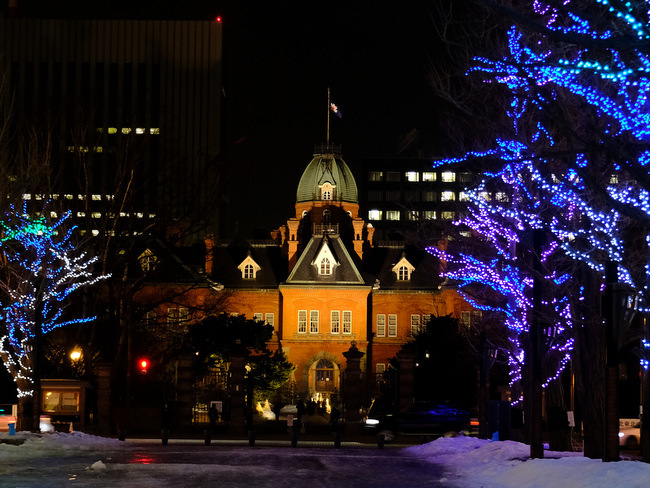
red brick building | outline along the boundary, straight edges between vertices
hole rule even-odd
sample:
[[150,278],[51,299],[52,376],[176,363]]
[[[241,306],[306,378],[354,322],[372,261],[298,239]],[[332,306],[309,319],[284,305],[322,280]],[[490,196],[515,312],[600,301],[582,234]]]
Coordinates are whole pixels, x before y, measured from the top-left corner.
[[299,392],[306,397],[328,396],[340,391],[341,374],[347,365],[343,356],[353,341],[364,354],[361,362],[369,394],[373,390],[377,373],[383,372],[390,360],[430,316],[447,315],[465,319],[472,308],[454,289],[444,287],[439,276],[439,262],[424,250],[405,242],[373,242],[373,227],[360,218],[357,186],[353,175],[336,147],[328,145],[318,149],[302,175],[296,194],[295,213],[264,242],[234,242],[219,244],[209,237],[206,241],[206,273],[227,295],[225,311],[263,320],[273,325],[275,331],[272,347],[281,348],[296,367],[295,378]]

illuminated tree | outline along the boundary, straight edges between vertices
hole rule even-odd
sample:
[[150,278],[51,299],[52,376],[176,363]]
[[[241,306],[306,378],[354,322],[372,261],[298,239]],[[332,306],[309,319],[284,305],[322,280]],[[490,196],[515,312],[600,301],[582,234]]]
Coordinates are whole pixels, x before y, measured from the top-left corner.
[[[25,407],[32,398],[36,404],[39,398],[38,349],[41,337],[54,329],[72,324],[91,321],[95,317],[73,318],[69,310],[71,295],[84,287],[91,285],[106,277],[92,275],[92,265],[97,259],[76,251],[71,241],[73,227],[65,230],[63,225],[70,215],[65,215],[53,223],[49,223],[43,213],[31,216],[24,211],[16,211],[11,204],[10,209],[0,221],[0,247],[2,262],[0,278],[0,301],[2,314],[0,328],[0,357],[16,383],[19,400],[19,412],[23,412]],[[21,418],[19,422],[29,422],[29,418]],[[34,415],[36,419],[39,411],[36,407]]]
[[[513,379],[518,378],[518,365],[523,361],[524,341],[534,319],[542,321],[546,351],[556,353],[555,366],[558,371],[568,361],[579,337],[589,333],[596,347],[590,357],[580,357],[576,367],[587,369],[587,363],[602,364],[603,357],[594,353],[602,349],[603,317],[597,304],[608,263],[615,263],[618,279],[645,304],[648,291],[648,246],[650,231],[649,116],[647,95],[650,89],[650,26],[648,1],[582,0],[520,2],[476,0],[515,24],[506,30],[506,44],[502,55],[476,57],[468,74],[505,89],[506,97],[503,101],[504,126],[495,125],[491,131],[496,141],[491,148],[438,162],[444,164],[481,160],[492,169],[477,187],[467,193],[471,210],[458,222],[486,240],[495,252],[488,258],[433,250],[448,262],[447,276],[467,285],[479,284],[491,287],[504,299],[496,304],[474,303],[501,312],[512,336]],[[542,307],[533,307],[534,284],[543,291]],[[545,236],[537,253],[529,237],[535,231]],[[596,318],[593,322],[601,327],[587,328],[590,311]],[[597,402],[592,401],[592,423],[596,425]],[[544,382],[557,376],[557,371],[547,370]],[[590,385],[599,384],[599,372],[593,373]]]

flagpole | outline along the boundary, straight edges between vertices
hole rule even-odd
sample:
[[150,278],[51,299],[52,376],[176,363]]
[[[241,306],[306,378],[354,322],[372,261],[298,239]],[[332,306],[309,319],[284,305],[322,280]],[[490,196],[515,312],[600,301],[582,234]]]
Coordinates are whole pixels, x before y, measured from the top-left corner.
[[326,144],[328,148],[327,150],[329,151],[330,125],[330,115],[331,105],[330,92],[330,88],[328,85],[327,94],[327,127],[326,140]]

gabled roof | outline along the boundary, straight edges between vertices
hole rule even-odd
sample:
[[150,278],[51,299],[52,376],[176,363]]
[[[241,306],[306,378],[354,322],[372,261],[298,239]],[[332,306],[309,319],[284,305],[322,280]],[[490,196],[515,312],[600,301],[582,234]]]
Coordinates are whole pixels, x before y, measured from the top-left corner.
[[[285,283],[290,284],[321,284],[344,285],[365,285],[366,283],[342,241],[338,235],[314,235],[306,246],[299,259]],[[337,264],[333,269],[331,275],[319,275],[317,256],[322,253],[325,249],[329,250],[336,260]]]
[[[245,241],[235,241],[226,246],[217,244],[212,250],[212,279],[224,285],[228,288],[277,288],[278,284],[286,275],[286,259],[282,259],[280,247],[276,245],[251,245]],[[259,267],[254,279],[244,279],[240,266],[250,262]]]
[[[376,276],[379,283],[379,289],[410,290],[436,290],[442,281],[439,275],[439,262],[437,258],[426,251],[415,246],[402,244],[391,246],[377,246],[369,253],[364,253],[364,271],[371,275]],[[404,281],[397,280],[397,271],[401,263],[408,263],[413,269],[410,276],[410,280]]]

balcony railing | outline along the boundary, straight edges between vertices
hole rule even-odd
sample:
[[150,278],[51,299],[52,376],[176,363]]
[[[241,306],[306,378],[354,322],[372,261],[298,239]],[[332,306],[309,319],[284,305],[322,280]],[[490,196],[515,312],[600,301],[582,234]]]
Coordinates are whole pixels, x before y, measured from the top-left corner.
[[339,235],[339,224],[313,224],[313,234],[316,235],[334,234]]

